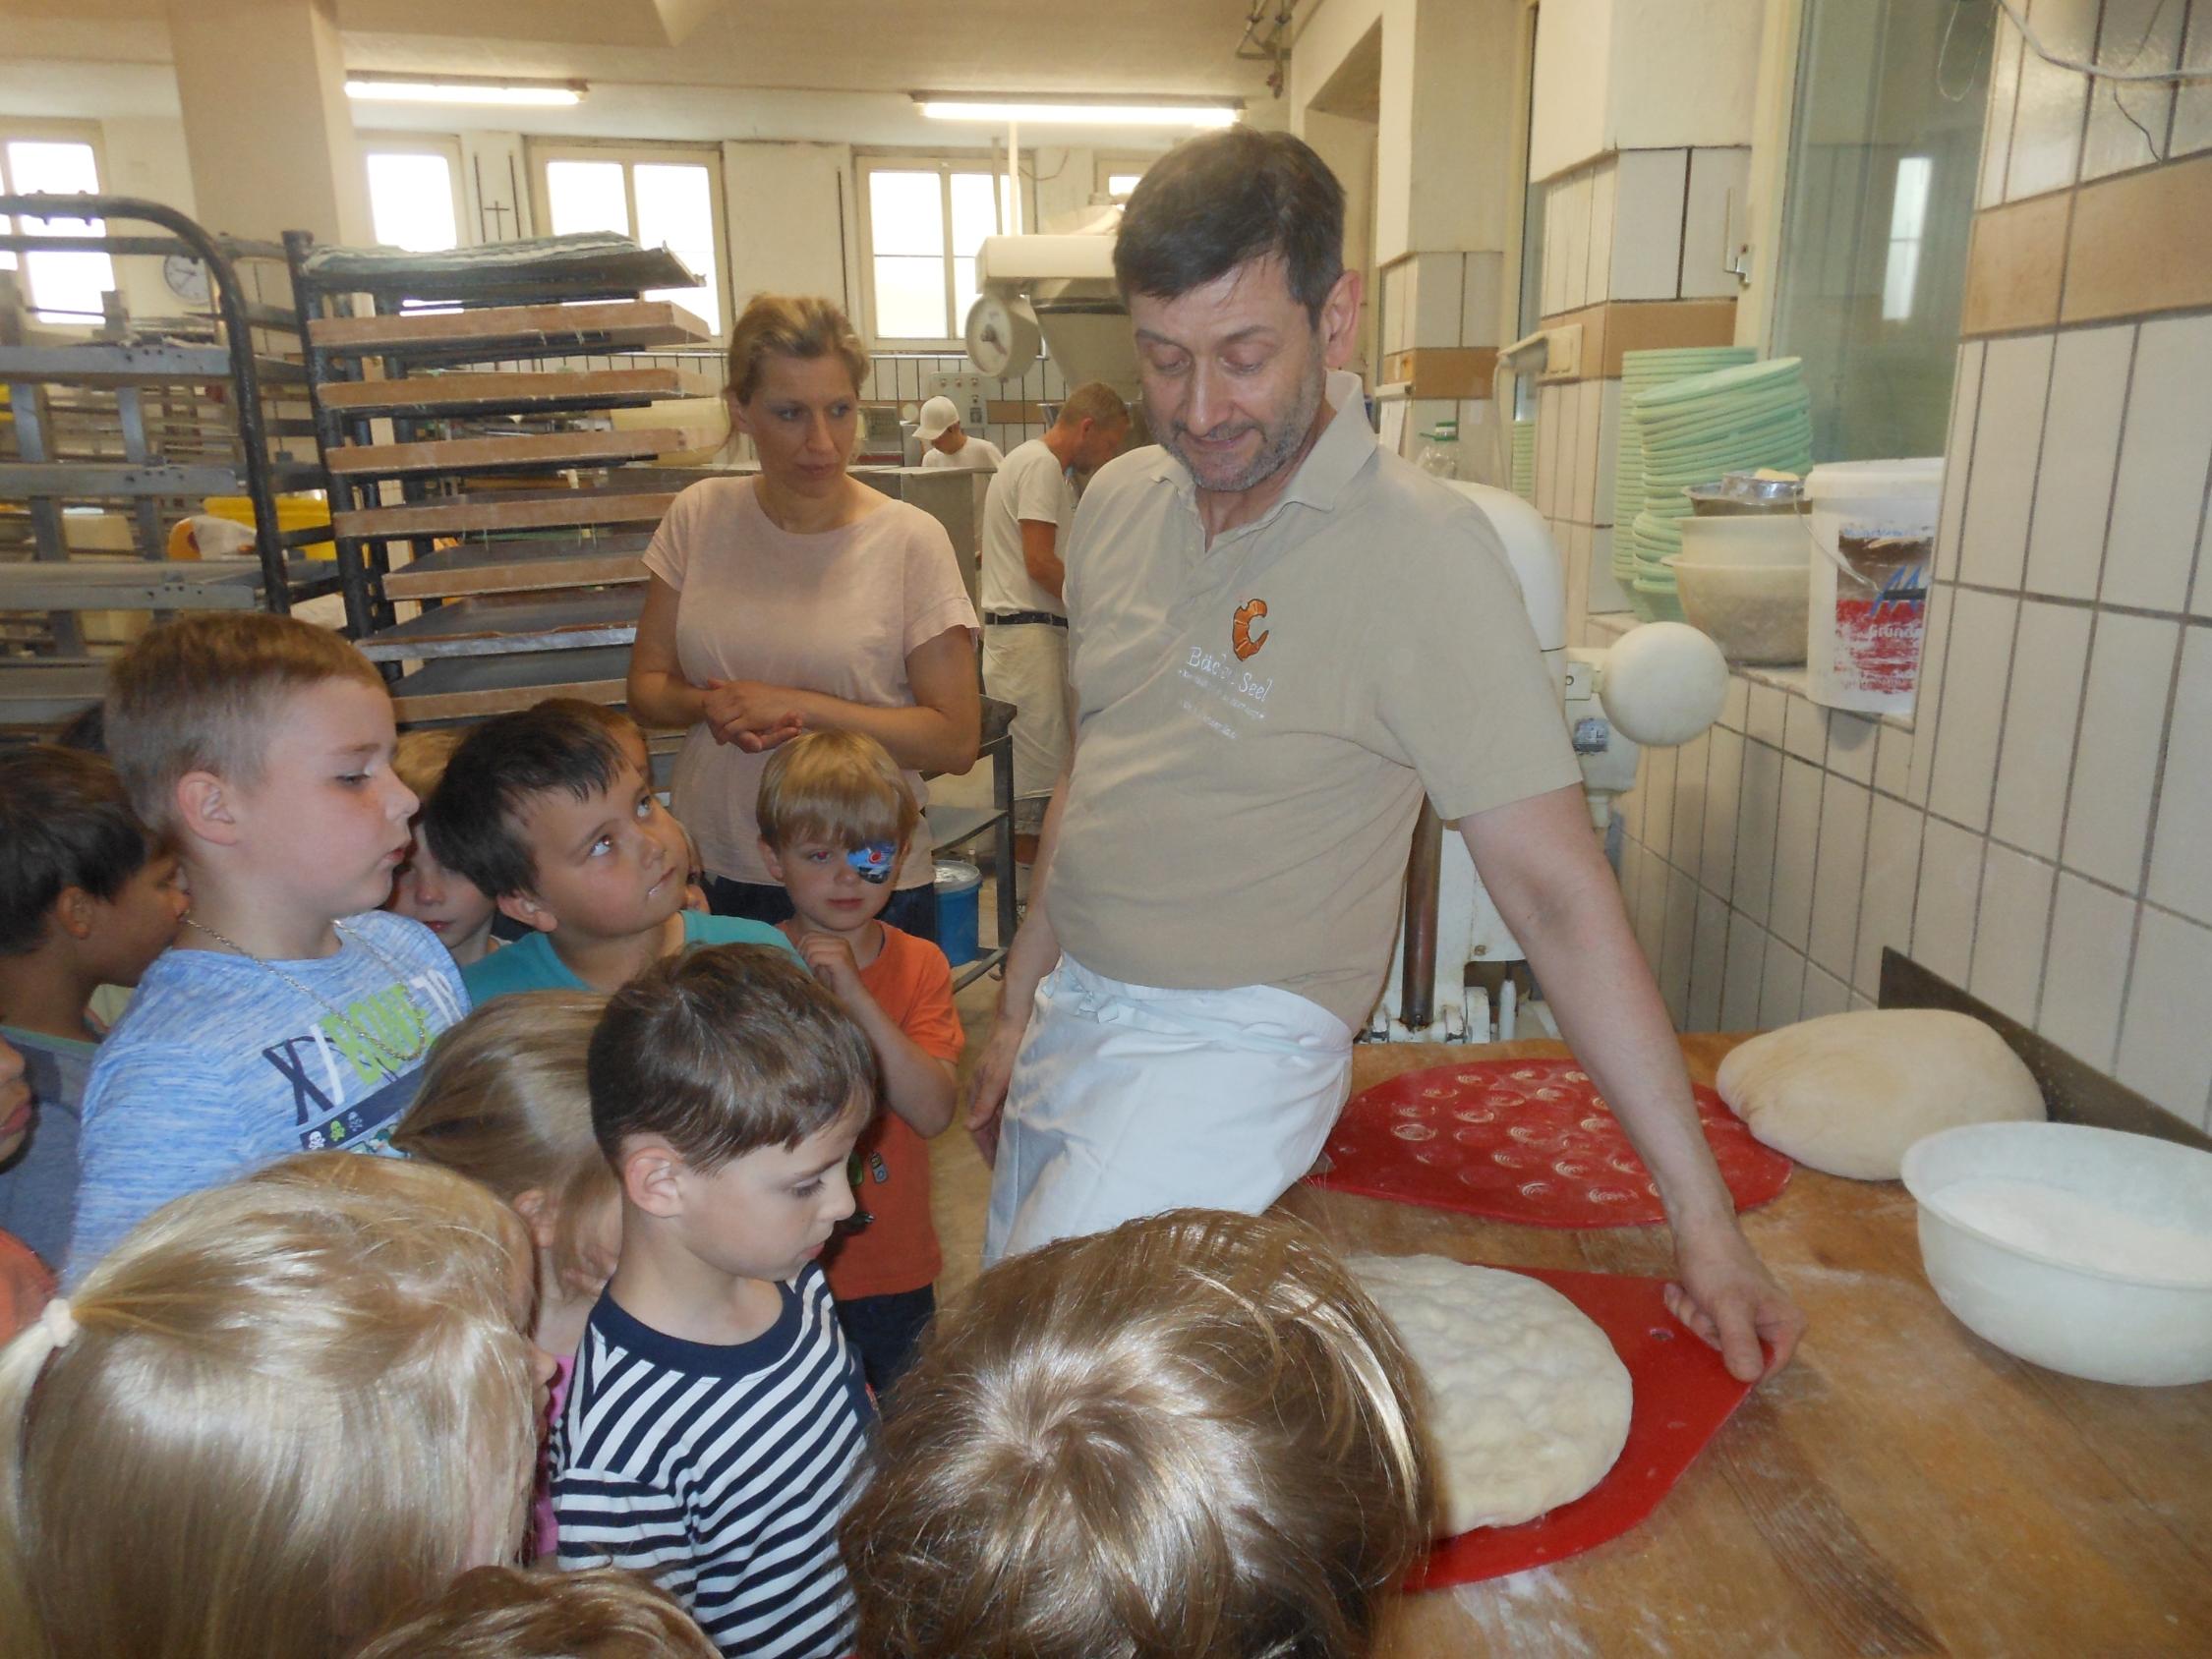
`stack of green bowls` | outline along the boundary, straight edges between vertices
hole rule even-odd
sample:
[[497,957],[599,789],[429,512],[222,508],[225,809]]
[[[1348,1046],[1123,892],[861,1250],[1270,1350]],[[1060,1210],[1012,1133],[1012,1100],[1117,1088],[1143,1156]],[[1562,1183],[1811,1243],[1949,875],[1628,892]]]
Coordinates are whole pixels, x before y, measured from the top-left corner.
[[1535,454],[1537,423],[1531,418],[1513,421],[1510,438],[1510,488],[1515,493],[1533,504],[1535,499]]
[[[1812,466],[1809,399],[1799,358],[1786,358],[1723,368],[1634,391],[1624,382],[1623,449],[1633,429],[1643,473],[1632,518],[1616,504],[1616,575],[1625,542],[1629,570],[1623,578],[1639,613],[1649,619],[1681,620],[1673,574],[1662,562],[1681,549],[1680,522],[1692,512],[1686,489],[1715,482],[1727,472],[1769,469],[1802,475]],[[1631,526],[1625,539],[1617,525]]]
[[1641,431],[1631,413],[1635,399],[1641,394],[1685,378],[1755,362],[1757,353],[1751,347],[1716,346],[1630,351],[1623,354],[1621,398],[1624,415],[1619,429],[1613,518],[1612,561],[1613,574],[1646,620],[1654,619],[1634,587],[1637,571],[1633,527],[1644,503],[1644,459]]

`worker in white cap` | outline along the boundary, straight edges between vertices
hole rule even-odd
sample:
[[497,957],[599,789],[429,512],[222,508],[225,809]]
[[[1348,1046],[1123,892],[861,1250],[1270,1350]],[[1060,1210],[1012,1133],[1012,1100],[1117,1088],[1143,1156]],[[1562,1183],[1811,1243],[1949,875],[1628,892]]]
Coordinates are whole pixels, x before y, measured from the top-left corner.
[[924,449],[921,460],[922,467],[995,471],[1004,459],[1002,452],[987,440],[966,434],[960,422],[958,407],[949,397],[937,396],[924,402],[915,432]]

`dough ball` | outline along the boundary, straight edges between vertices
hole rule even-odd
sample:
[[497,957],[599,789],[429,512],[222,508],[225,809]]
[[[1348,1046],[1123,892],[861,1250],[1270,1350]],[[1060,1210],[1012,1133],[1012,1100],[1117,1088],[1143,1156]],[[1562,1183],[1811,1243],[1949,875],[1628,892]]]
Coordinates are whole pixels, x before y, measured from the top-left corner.
[[1450,1537],[1480,1526],[1510,1525],[1533,1518],[1588,1493],[1613,1465],[1627,1438],[1632,1402],[1631,1377],[1603,1332],[1557,1290],[1526,1275],[1426,1256],[1349,1258],[1348,1264],[1397,1327],[1424,1384],[1428,1465],[1438,1495],[1437,1535]]
[[1759,1140],[1809,1167],[1829,1173],[1859,1179],[1896,1179],[1905,1151],[1916,1141],[1943,1128],[1988,1121],[2044,1119],[2046,1106],[2030,1071],[1991,1027],[1964,1014],[1928,1008],[1847,1012],[1820,1017],[1758,1036],[1730,1052],[1717,1070],[1717,1091]]

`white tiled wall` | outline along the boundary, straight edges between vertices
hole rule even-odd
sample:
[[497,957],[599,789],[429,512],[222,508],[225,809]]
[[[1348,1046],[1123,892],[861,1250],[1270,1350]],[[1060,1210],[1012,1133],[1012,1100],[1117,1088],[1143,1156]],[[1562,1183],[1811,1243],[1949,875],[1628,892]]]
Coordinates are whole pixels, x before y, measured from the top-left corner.
[[[2001,336],[1959,348],[1918,715],[1875,722],[1816,707],[1787,673],[1739,672],[1718,727],[1683,751],[1649,753],[1637,790],[1622,799],[1624,899],[1668,1004],[1692,1028],[1748,1029],[1872,1003],[1885,946],[1897,949],[2190,1122],[2212,1129],[2212,312]],[[2042,64],[2001,16],[1984,146],[1981,204],[2018,200],[2153,161],[2128,116],[2142,120],[2171,159],[2212,146],[2212,86],[2131,85],[2086,97],[2081,79]],[[1547,276],[1546,302],[1695,295],[1691,242],[1734,152],[1651,151],[1613,157],[1615,214],[1602,281]],[[2138,68],[2195,61],[2212,48],[2212,7],[2113,0],[2031,0],[2031,22],[2053,49],[2083,58],[2142,42]],[[1577,523],[1585,465],[1544,452],[1544,440],[1590,442],[1567,396],[1546,393],[1538,452],[1554,523]],[[1661,227],[1690,224],[1671,267]],[[1572,254],[1573,234],[1562,228],[1546,249]]]
[[[1698,1026],[1770,1026],[1873,1000],[1883,946],[1892,946],[2194,1124],[2212,1126],[2212,624],[2183,610],[2200,564],[2212,448],[2212,313],[1963,347],[1944,524],[1938,565],[1956,574],[1937,586],[1918,719],[1880,723],[1817,708],[1778,675],[1737,679],[1720,726],[1692,749],[1649,756],[1637,792],[1623,799],[1625,898],[1668,1001]],[[2161,457],[2136,494],[2114,469],[2133,441]],[[2102,421],[2058,408],[2059,388],[2110,412]],[[2185,373],[2141,373],[2153,349],[2160,365],[2197,365]],[[1681,799],[1691,777],[1703,779],[1697,804]]]
[[[1734,297],[1737,284],[1723,269],[1731,210],[1740,215],[1748,173],[1748,148],[1623,149],[1546,184],[1540,309],[1545,317],[1607,302]],[[1537,504],[1551,526],[1564,565],[1571,644],[1589,643],[1586,617],[1626,612],[1630,601],[1611,574],[1615,469],[1620,419],[1620,381],[1597,378],[1540,387],[1537,398]]]

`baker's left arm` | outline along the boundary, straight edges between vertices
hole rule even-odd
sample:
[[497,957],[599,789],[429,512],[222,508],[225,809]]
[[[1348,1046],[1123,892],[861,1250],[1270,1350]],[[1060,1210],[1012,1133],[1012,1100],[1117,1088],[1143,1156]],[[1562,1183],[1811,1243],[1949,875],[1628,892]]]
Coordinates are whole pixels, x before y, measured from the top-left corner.
[[1613,875],[1593,833],[1582,789],[1572,785],[1468,816],[1459,824],[1464,841],[1500,915],[1524,949],[1567,1043],[1620,1121],[1657,1181],[1675,1238],[1679,1284],[1667,1287],[1668,1305],[1678,1318],[1722,1352],[1732,1374],[1745,1382],[1778,1370],[1787,1362],[1805,1327],[1805,1317],[1770,1275],[1739,1230],[1731,1201],[1701,1131],[1678,1044],[1656,983],[1634,939]]

